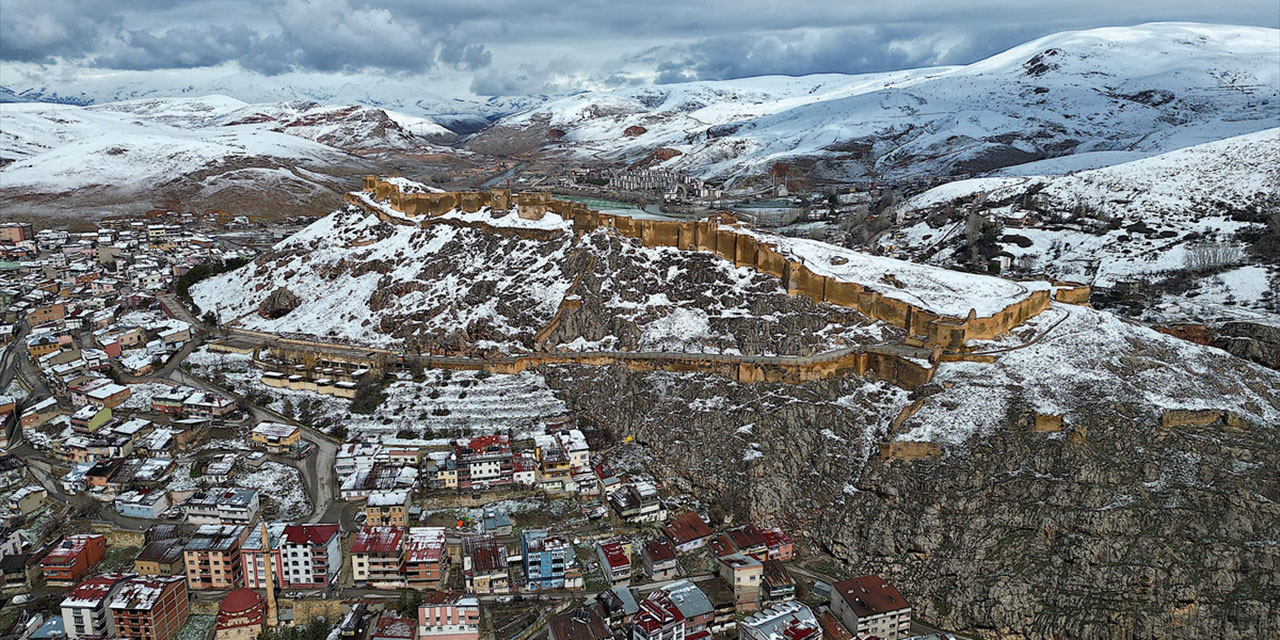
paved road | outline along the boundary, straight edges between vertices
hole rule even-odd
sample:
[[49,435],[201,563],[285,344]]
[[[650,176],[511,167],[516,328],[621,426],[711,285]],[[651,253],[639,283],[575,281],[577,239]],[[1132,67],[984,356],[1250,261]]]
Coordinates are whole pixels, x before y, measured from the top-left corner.
[[[315,510],[307,522],[339,522],[346,504],[336,499],[336,474],[335,470],[338,445],[322,435],[308,428],[302,428],[302,439],[314,445],[310,454],[302,460],[286,460],[300,470]],[[280,422],[301,426],[297,422],[271,410],[252,403],[235,393],[202,378],[190,374],[175,366],[168,374],[167,379],[180,384],[200,388],[233,397],[246,403],[255,422]]]

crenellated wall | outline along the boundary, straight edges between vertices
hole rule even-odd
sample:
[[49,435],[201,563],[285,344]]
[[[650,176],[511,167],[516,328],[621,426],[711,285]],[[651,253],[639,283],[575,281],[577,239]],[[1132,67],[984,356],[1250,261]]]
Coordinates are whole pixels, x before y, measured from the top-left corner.
[[[364,177],[364,190],[409,216],[423,215],[422,201],[431,203],[425,216],[436,217],[455,207],[471,212],[483,207],[505,209],[514,201],[522,218],[539,220],[549,211],[573,222],[574,232],[581,235],[603,227],[639,241],[646,247],[675,247],[683,250],[712,252],[736,265],[749,267],[781,279],[789,293],[808,296],[816,301],[857,309],[863,315],[900,327],[912,335],[921,337],[926,345],[957,349],[970,339],[992,339],[1002,335],[1048,308],[1052,301],[1087,305],[1089,286],[1072,283],[1054,283],[1055,288],[1035,290],[992,316],[978,316],[972,310],[967,318],[944,316],[886,295],[855,282],[846,282],[815,273],[802,263],[789,259],[772,244],[735,230],[739,222],[726,212],[695,222],[638,219],[591,210],[581,203],[562,201],[542,193],[525,193],[512,197],[508,191],[414,194],[400,195],[397,186],[372,176]],[[447,223],[480,228],[494,232],[538,238],[556,234],[552,231],[501,228],[481,223],[446,219]],[[363,200],[349,193],[348,202],[364,206]],[[374,209],[379,218],[396,223],[394,218]]]

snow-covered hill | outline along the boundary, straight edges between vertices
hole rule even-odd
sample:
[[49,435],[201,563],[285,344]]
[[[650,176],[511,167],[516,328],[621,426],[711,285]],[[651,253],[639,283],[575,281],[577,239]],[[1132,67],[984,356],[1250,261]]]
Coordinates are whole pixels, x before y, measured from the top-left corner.
[[252,105],[223,95],[198,98],[156,98],[85,107],[40,103],[0,103],[0,200],[57,212],[60,198],[75,198],[77,215],[177,198],[200,208],[216,208],[253,213],[266,208],[320,212],[331,209],[360,173],[379,170],[382,155],[465,158],[468,154],[441,147],[429,141],[452,138],[453,133],[425,119],[363,106],[325,106],[310,101]]
[[488,149],[505,139],[535,139],[570,156],[638,162],[660,147],[681,152],[661,165],[705,176],[726,177],[764,173],[775,161],[793,163],[811,175],[838,179],[973,174],[1048,158],[1105,152],[1124,152],[1124,160],[1272,127],[1280,116],[1280,65],[1276,65],[1276,29],[1179,23],[1159,23],[1056,34],[1033,41],[971,65],[854,76],[767,77],[717,82],[698,82],[585,93],[555,100],[505,119],[478,137],[476,144]]
[[905,202],[896,212],[905,224],[880,240],[882,248],[901,255],[941,265],[954,265],[967,259],[965,216],[972,210],[1003,223],[1004,230],[988,249],[1013,259],[1013,269],[1111,287],[1120,282],[1164,277],[1196,265],[1193,253],[1210,244],[1222,247],[1229,262],[1250,266],[1213,277],[1201,301],[1183,300],[1180,304],[1196,306],[1210,300],[1221,303],[1231,297],[1236,315],[1262,308],[1267,290],[1280,288],[1280,256],[1259,249],[1257,243],[1270,232],[1267,220],[1280,212],[1280,129],[1270,129],[1108,167],[1058,176],[991,177],[960,181],[937,187]]

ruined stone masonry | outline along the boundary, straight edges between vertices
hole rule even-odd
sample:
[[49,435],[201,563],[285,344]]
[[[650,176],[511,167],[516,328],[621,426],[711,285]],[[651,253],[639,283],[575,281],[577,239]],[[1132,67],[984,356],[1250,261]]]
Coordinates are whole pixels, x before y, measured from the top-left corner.
[[[549,210],[573,224],[574,233],[583,234],[604,227],[627,237],[639,239],[645,247],[673,247],[686,250],[712,252],[738,266],[747,266],[781,279],[790,294],[803,294],[817,301],[857,309],[861,314],[906,330],[909,334],[921,337],[923,346],[959,350],[967,340],[997,338],[1048,308],[1052,301],[1075,304],[1088,304],[1089,286],[1055,281],[1052,289],[1036,290],[992,316],[979,316],[972,311],[966,318],[944,316],[887,296],[860,283],[846,282],[814,273],[808,267],[783,255],[775,245],[734,230],[741,223],[725,212],[703,220],[686,222],[639,219],[602,213],[581,203],[556,200],[547,194],[527,193],[513,197],[507,190],[402,194],[397,186],[374,176],[364,176],[363,190],[377,199],[389,201],[392,208],[410,218],[425,217],[424,226],[453,209],[474,212],[486,207],[505,211],[514,201],[522,219],[541,220]],[[514,229],[499,230],[486,224],[449,220],[453,223],[537,238],[554,232],[542,230]],[[370,210],[365,200],[351,193],[346,201]],[[407,224],[377,209],[370,211],[385,221]]]

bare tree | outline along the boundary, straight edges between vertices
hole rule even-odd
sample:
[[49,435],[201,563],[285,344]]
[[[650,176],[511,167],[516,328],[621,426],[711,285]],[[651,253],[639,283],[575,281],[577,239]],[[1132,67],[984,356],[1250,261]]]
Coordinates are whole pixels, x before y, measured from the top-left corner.
[[1188,247],[1184,260],[1185,266],[1187,270],[1198,273],[1211,271],[1239,263],[1244,255],[1238,246],[1224,241],[1203,241]]

